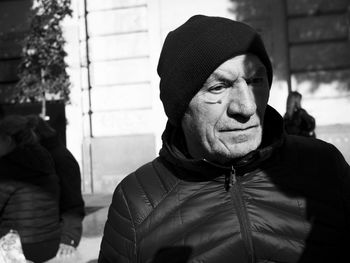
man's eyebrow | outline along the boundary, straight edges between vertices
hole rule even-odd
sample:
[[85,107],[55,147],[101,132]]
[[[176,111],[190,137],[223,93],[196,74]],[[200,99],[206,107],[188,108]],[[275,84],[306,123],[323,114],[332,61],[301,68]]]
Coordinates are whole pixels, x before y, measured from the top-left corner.
[[[205,83],[206,84],[210,83],[212,81],[231,82],[232,82],[232,79],[231,79],[224,74],[214,71],[208,78]],[[267,72],[265,66],[261,65],[250,71],[249,77],[255,76],[256,75],[260,75],[267,74]]]
[[230,79],[229,78],[224,76],[224,75],[217,72],[213,72],[209,77],[206,82],[206,83],[212,81],[216,80],[224,82],[230,81]]

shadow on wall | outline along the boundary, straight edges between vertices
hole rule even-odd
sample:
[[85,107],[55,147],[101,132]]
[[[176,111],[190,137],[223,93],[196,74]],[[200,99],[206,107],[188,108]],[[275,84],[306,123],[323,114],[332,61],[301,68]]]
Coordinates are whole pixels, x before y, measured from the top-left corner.
[[[230,6],[228,10],[232,15],[235,20],[244,22],[255,28],[262,38],[271,60],[274,70],[274,80],[285,81],[287,77],[286,56],[286,47],[282,45],[285,40],[285,32],[280,32],[283,27],[282,23],[278,23],[283,16],[281,10],[283,6],[281,0],[271,7],[273,0],[262,0],[258,1],[250,0],[242,1],[244,0],[230,0]],[[279,15],[273,16],[274,12]],[[278,45],[275,43],[282,43]]]
[[[333,90],[326,95],[337,96],[346,94],[350,97],[350,58],[349,39],[349,18],[348,11],[350,6],[347,0],[331,1],[320,0],[316,1],[307,0],[303,1],[284,0],[286,12],[287,36],[286,45],[289,52],[289,65],[283,65],[289,67],[291,73],[292,83],[292,90],[299,90],[300,86],[312,96],[320,88],[327,88]],[[245,21],[249,24],[252,21],[262,25],[266,24],[270,18],[274,16],[271,10],[276,10],[270,7],[276,4],[276,0],[230,0],[231,6],[228,10],[236,16],[238,21]],[[278,76],[277,65],[275,60],[275,78],[280,80],[284,76]],[[266,45],[276,50],[276,39],[271,39],[275,43]],[[268,34],[268,32],[260,32],[265,42],[269,39],[264,38],[264,34]],[[275,53],[269,50],[271,54]]]
[[300,74],[295,78],[296,86],[306,85],[307,91],[312,94],[316,93],[322,86],[324,86],[329,89],[333,89],[333,92],[339,94],[348,94],[350,90],[350,69],[346,69],[342,70],[326,71],[311,72],[307,74]]

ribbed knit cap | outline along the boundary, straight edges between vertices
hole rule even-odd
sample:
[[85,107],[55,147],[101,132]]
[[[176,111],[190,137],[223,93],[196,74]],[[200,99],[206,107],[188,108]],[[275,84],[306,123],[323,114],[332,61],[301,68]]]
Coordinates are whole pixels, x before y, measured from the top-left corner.
[[256,55],[266,67],[268,80],[271,87],[272,79],[272,68],[271,63],[259,34],[251,27],[243,23],[220,17],[210,17],[201,15],[197,15],[192,17],[182,25],[168,34],[163,45],[158,65],[157,71],[160,78],[160,97],[164,107],[165,112],[170,122],[174,125],[179,125],[190,101],[201,88],[211,73],[225,61],[235,56],[247,53],[251,53]]

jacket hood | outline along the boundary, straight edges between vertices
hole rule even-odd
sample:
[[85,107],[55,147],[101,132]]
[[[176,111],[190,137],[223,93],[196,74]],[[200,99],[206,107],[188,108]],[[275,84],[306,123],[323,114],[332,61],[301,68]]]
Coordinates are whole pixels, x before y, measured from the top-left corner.
[[54,164],[52,159],[50,155],[43,147],[38,144],[25,147],[19,147],[10,153],[0,159],[0,176],[6,174],[12,177],[23,178],[34,177],[39,175],[49,175],[55,173]]
[[204,159],[192,159],[187,152],[187,149],[184,136],[181,127],[177,127],[168,122],[162,137],[163,145],[160,151],[160,156],[177,167],[192,171],[196,173],[200,172],[203,175],[207,175],[209,176],[219,171],[224,172],[234,169],[238,172],[244,172],[252,169],[271,156],[274,151],[281,146],[284,140],[283,120],[279,113],[275,109],[268,105],[265,114],[262,143],[259,148],[240,158],[232,160],[231,164],[225,166],[223,165],[214,163]]

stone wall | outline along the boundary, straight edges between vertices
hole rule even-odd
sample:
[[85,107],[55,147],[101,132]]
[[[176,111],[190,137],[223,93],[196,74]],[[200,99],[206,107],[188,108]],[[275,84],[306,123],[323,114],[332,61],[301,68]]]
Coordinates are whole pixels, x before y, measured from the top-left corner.
[[334,1],[318,0],[307,0],[297,1],[287,0],[288,35],[289,43],[290,66],[292,82],[292,89],[297,90],[303,94],[304,98],[304,106],[315,116],[318,125],[350,124],[350,118],[346,112],[350,112],[350,29],[349,20],[350,4],[348,0],[338,0]]
[[334,144],[343,154],[350,163],[350,51],[350,2],[347,0],[336,0],[332,1],[320,0],[305,0],[299,1],[287,0],[287,7],[288,34],[289,46],[290,68],[292,83],[292,89],[300,92],[303,96],[303,106],[315,117],[317,128],[317,137]]
[[88,35],[81,34],[80,47],[82,62],[80,71],[88,73],[91,81],[82,80],[82,95],[84,136],[83,143],[83,168],[85,187],[86,191],[99,192],[112,192],[119,181],[139,166],[152,159],[156,156],[154,123],[155,117],[153,103],[151,74],[149,8],[146,0],[103,1],[93,0],[88,0],[86,8],[80,5],[80,29]]

